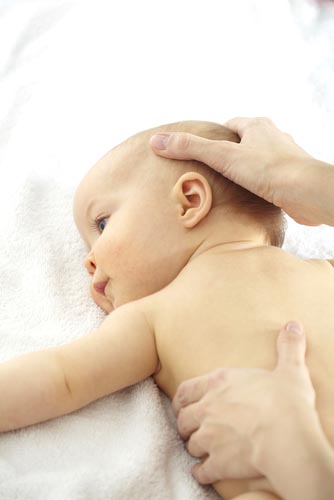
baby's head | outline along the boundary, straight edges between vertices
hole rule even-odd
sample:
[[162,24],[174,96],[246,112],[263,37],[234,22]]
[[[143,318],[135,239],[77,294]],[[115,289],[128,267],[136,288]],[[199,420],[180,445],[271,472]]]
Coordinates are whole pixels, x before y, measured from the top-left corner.
[[194,161],[176,161],[156,156],[150,148],[149,140],[152,135],[160,131],[186,131],[209,139],[239,141],[238,136],[224,126],[208,122],[188,121],[165,125],[139,133],[114,148],[98,161],[86,175],[78,187],[74,201],[74,218],[80,233],[90,250],[84,265],[92,276],[91,292],[95,301],[107,312],[124,303],[152,294],[169,284],[180,272],[195,252],[215,231],[224,238],[224,221],[232,221],[237,226],[242,220],[242,228],[251,227],[263,236],[264,244],[282,246],[284,231],[284,221],[281,210],[229,181],[202,163]]

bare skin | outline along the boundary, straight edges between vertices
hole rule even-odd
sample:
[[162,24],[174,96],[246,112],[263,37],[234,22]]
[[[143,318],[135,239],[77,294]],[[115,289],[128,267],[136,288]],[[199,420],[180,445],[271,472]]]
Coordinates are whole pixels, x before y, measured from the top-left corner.
[[[334,489],[334,451],[324,434],[315,405],[316,396],[305,360],[306,340],[304,328],[300,322],[290,321],[279,333],[277,339],[277,366],[272,370],[237,368],[222,368],[208,374],[187,380],[180,385],[173,400],[173,407],[178,419],[178,429],[184,439],[188,439],[187,448],[191,454],[204,459],[192,468],[193,475],[202,484],[209,484],[227,478],[252,478],[258,475],[265,476],[248,484],[255,491],[277,492],[285,500],[331,500]],[[302,477],[303,481],[295,480]]]
[[[85,264],[92,277],[93,298],[107,312],[112,312],[97,330],[69,344],[21,357],[0,366],[2,401],[0,416],[0,430],[4,431],[28,425],[71,412],[98,399],[153,375],[160,388],[172,399],[179,384],[191,377],[202,375],[221,366],[272,369],[276,362],[276,335],[280,325],[295,316],[302,320],[308,332],[308,351],[307,360],[313,384],[318,395],[316,406],[327,438],[333,441],[334,413],[332,396],[334,388],[333,339],[328,333],[334,329],[334,314],[331,301],[334,291],[334,270],[329,264],[319,261],[303,261],[267,244],[265,236],[247,215],[236,217],[228,207],[212,207],[212,191],[206,179],[200,172],[187,171],[170,175],[147,146],[148,132],[112,150],[95,165],[80,184],[75,198],[74,213],[78,228],[89,249]],[[225,499],[238,497],[250,490],[248,481],[226,481],[213,485]],[[255,492],[258,500],[269,498],[267,493]],[[157,166],[151,178],[150,162]]]
[[195,159],[203,162],[229,179],[268,201],[284,209],[284,211],[300,224],[309,225],[325,224],[334,226],[334,167],[328,163],[315,159],[299,146],[295,142],[291,136],[279,130],[269,118],[234,118],[224,124],[240,136],[241,142],[237,144],[226,141],[209,140],[189,133],[166,133],[162,130],[160,134],[152,137],[151,142],[152,147],[157,154],[166,158],[183,159]]
[[[292,336],[284,329],[280,332],[278,344],[278,366],[274,371],[241,369],[221,369],[183,383],[179,388],[173,402],[178,419],[178,426],[182,437],[189,438],[188,449],[195,456],[204,458],[193,469],[193,474],[199,482],[206,484],[227,477],[246,478],[259,471],[271,479],[286,500],[332,498],[334,453],[324,437],[316,412],[311,406],[305,407],[303,393],[313,391],[304,357],[305,351],[305,340]],[[170,158],[197,159],[207,164],[228,178],[281,207],[298,222],[311,225],[323,223],[333,225],[334,219],[334,166],[315,160],[295,143],[292,137],[282,132],[268,118],[235,118],[224,124],[240,136],[240,145],[224,141],[215,141],[187,133],[162,133],[151,137],[151,146],[157,154]],[[286,411],[286,407],[291,407],[291,400],[297,385],[299,394],[293,404],[292,413]],[[269,482],[261,481],[255,487],[272,490]],[[266,391],[270,394],[271,405],[261,399]],[[252,419],[258,424],[262,431],[253,432]],[[284,467],[284,456],[288,453],[290,460],[289,467]],[[296,481],[297,476],[305,477],[304,481]],[[230,407],[230,399],[233,395],[234,406]],[[307,461],[308,456],[313,457],[312,464]],[[260,462],[253,457],[265,457]],[[285,344],[290,349],[282,349]]]

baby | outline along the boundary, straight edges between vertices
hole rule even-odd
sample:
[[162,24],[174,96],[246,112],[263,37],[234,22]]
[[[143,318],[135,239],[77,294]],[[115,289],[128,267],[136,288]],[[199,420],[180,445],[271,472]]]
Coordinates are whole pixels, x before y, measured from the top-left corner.
[[[182,381],[208,372],[219,367],[238,367],[273,369],[276,363],[276,336],[282,325],[293,318],[301,320],[306,328],[308,349],[307,361],[318,398],[317,407],[325,433],[332,443],[334,438],[334,309],[332,305],[334,294],[334,269],[328,261],[302,260],[283,251],[284,219],[279,209],[232,183],[203,164],[192,161],[173,161],[155,156],[149,145],[150,136],[159,131],[187,131],[210,139],[240,141],[236,135],[221,125],[205,122],[180,122],[142,132],[132,137],[109,152],[93,166],[79,185],[74,201],[74,216],[77,227],[89,250],[85,265],[92,278],[91,293],[97,304],[109,314],[98,329],[69,344],[25,355],[0,365],[2,404],[0,415],[0,431],[6,431],[29,425],[72,412],[95,400],[143,380],[152,375],[160,388],[171,398]],[[247,498],[247,481],[220,481],[212,486],[225,498]]]

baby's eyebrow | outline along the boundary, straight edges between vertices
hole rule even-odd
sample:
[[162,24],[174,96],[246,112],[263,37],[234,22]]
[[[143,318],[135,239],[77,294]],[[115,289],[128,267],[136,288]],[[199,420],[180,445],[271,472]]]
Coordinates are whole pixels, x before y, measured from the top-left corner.
[[96,203],[96,199],[91,199],[87,205],[86,208],[85,213],[84,215],[86,219],[87,219],[92,210],[92,209]]

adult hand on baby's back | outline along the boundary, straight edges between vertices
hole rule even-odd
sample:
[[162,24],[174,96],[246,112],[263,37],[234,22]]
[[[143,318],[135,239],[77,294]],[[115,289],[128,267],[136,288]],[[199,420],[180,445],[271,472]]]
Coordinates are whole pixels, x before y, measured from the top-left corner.
[[[315,394],[305,361],[306,339],[301,323],[291,322],[279,333],[277,341],[278,360],[276,368],[272,371],[260,369],[219,369],[212,373],[186,381],[180,385],[173,400],[173,408],[178,420],[178,428],[182,437],[189,440],[187,446],[190,453],[204,460],[193,467],[193,474],[200,483],[207,484],[226,479],[242,479],[266,476],[275,490],[280,481],[280,474],[284,475],[285,465],[281,462],[294,446],[299,450],[297,441],[302,434],[300,426],[308,426],[315,421],[318,426],[318,418],[315,409]],[[276,452],[280,455],[271,462],[271,458]],[[254,490],[258,482],[254,480]],[[275,475],[271,474],[275,468]]]
[[191,134],[183,132],[160,133],[153,136],[150,141],[153,150],[161,156],[174,159],[187,160],[193,159],[204,163],[224,175],[228,179],[281,208],[299,223],[307,225],[329,224],[334,225],[334,205],[332,193],[334,188],[334,170],[331,165],[316,160],[295,143],[291,136],[279,130],[269,118],[234,118],[224,125],[234,131],[241,139],[240,144],[228,141],[211,140]]

